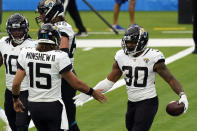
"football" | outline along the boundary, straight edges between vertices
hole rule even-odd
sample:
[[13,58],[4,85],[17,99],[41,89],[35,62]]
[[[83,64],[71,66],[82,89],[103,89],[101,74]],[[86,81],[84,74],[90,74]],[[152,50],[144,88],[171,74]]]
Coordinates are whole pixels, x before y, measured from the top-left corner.
[[184,103],[180,103],[179,105],[178,101],[171,101],[166,107],[166,111],[169,115],[173,116],[177,116],[181,115],[184,111],[184,107],[185,107]]

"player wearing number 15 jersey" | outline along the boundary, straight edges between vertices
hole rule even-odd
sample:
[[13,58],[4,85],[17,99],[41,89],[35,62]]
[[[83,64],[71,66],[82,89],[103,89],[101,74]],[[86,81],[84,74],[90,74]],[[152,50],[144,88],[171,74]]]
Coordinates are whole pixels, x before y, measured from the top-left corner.
[[[60,0],[40,0],[39,4],[38,5],[38,11],[40,15],[40,16],[36,18],[37,22],[39,19],[44,23],[50,23],[56,26],[58,30],[61,34],[61,38],[60,49],[68,53],[68,55],[72,63],[73,66],[74,64],[74,55],[76,47],[75,34],[73,30],[71,25],[65,21],[64,16],[64,9],[62,4]],[[76,115],[76,107],[72,98],[75,96],[76,92],[76,90],[70,86],[68,82],[63,79],[62,80],[62,98],[65,104],[67,111],[70,130],[68,131],[79,131],[79,129],[77,123],[75,119]],[[75,74],[74,67],[74,65],[72,70]]]
[[[128,96],[128,103],[126,117],[126,127],[128,131],[149,131],[154,118],[158,108],[158,99],[155,87],[155,78],[156,72],[169,84],[176,94],[180,95],[181,99],[178,101],[184,103],[186,108],[185,111],[186,111],[188,107],[188,103],[187,98],[183,91],[182,87],[180,84],[170,72],[165,64],[165,59],[163,55],[160,51],[150,48],[146,48],[148,40],[148,32],[143,28],[137,25],[133,25],[128,28],[122,40],[122,49],[118,51],[115,56],[115,60],[113,65],[112,70],[109,74],[106,79],[98,83],[93,89],[104,89],[104,92],[108,91],[114,84],[123,75],[126,83],[126,87]],[[76,99],[75,103],[81,105],[90,97],[84,94],[80,94],[74,98]]]
[[21,112],[24,107],[19,98],[20,89],[20,85],[24,77],[27,76],[28,80],[30,84],[28,102],[29,100],[28,106],[33,120],[36,127],[39,131],[63,131],[63,129],[68,130],[69,128],[65,107],[61,97],[61,78],[65,79],[72,87],[80,91],[93,96],[97,100],[101,102],[106,100],[105,96],[99,91],[93,89],[89,87],[83,82],[77,78],[75,74],[72,71],[72,65],[67,53],[60,50],[58,50],[60,41],[60,36],[57,30],[50,24],[43,24],[39,31],[38,38],[38,46],[35,48],[26,48],[22,50],[19,56],[18,61],[18,69],[15,76],[12,88],[14,107],[17,112]]
[[[22,14],[17,13],[12,15],[11,15],[7,21],[6,26],[7,32],[9,36],[5,37],[3,37],[0,41],[0,67],[3,63],[5,65],[6,83],[5,100],[4,104],[5,112],[9,122],[10,128],[11,126],[12,131],[20,130],[21,131],[27,131],[29,123],[30,117],[28,116],[27,107],[24,111],[24,113],[16,113],[13,108],[12,94],[11,93],[13,80],[16,72],[17,70],[17,62],[18,56],[22,48],[27,47],[35,47],[36,43],[36,41],[32,40],[28,34],[29,28],[29,24],[27,20]],[[26,106],[27,102],[27,99],[28,93],[27,89],[29,85],[25,77],[24,80],[21,85],[21,99],[24,103]]]

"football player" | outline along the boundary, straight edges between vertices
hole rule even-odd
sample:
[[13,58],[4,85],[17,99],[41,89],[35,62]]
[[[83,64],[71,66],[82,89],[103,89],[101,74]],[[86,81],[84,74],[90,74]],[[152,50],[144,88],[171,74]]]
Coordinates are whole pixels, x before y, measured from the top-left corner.
[[57,30],[54,29],[53,25],[49,24],[43,24],[38,34],[38,46],[35,48],[26,48],[22,50],[19,56],[18,61],[18,69],[13,83],[12,90],[13,95],[14,107],[17,112],[23,112],[24,106],[21,102],[19,98],[20,88],[21,82],[26,75],[30,84],[28,102],[29,109],[34,123],[36,127],[39,131],[60,131],[64,129],[68,130],[69,128],[66,113],[65,107],[61,97],[61,78],[65,79],[71,86],[80,91],[92,96],[97,100],[101,102],[106,101],[106,97],[98,90],[94,90],[86,85],[83,81],[79,80],[76,76],[72,71],[73,66],[67,53],[60,50],[58,50],[60,41],[60,36]]
[[[181,85],[170,72],[165,63],[165,59],[163,55],[159,50],[148,48],[146,48],[148,40],[148,32],[143,28],[137,25],[131,25],[127,30],[122,40],[122,49],[118,51],[115,56],[115,60],[112,67],[112,70],[107,77],[107,78],[97,84],[93,89],[104,89],[103,93],[109,90],[120,78],[123,74],[126,84],[126,86],[128,97],[128,103],[126,117],[126,128],[130,131],[148,131],[150,128],[154,118],[158,109],[158,99],[155,87],[155,76],[157,72],[170,86],[176,94],[180,96],[179,103],[183,102],[185,105],[185,113],[188,108],[188,101],[186,96]],[[82,105],[90,97],[84,94],[80,94],[74,98],[77,105]]]
[[[62,4],[60,0],[41,0],[38,5],[38,9],[37,9],[40,14],[40,16],[36,18],[38,24],[40,19],[42,23],[51,23],[56,26],[57,26],[58,30],[61,34],[61,38],[60,49],[63,51],[67,52],[70,59],[71,59],[72,64],[73,66],[74,60],[74,53],[76,48],[76,44],[75,35],[71,25],[66,22],[64,18],[64,9]],[[69,127],[70,131],[79,131],[79,129],[75,119],[76,115],[76,107],[72,98],[75,96],[76,92],[76,90],[70,86],[68,82],[63,79],[62,80],[62,97],[66,107],[66,112],[67,110],[69,124],[70,128]],[[73,71],[75,74],[74,68]]]
[[[27,109],[28,108],[24,109],[24,113],[16,113],[13,108],[12,94],[11,92],[12,88],[12,84],[15,74],[17,70],[17,62],[18,56],[22,48],[27,47],[35,47],[36,43],[34,40],[32,40],[28,34],[29,29],[29,25],[28,21],[22,14],[16,13],[9,17],[6,24],[6,28],[8,35],[9,36],[3,37],[0,41],[0,67],[3,63],[5,65],[6,83],[5,97],[4,106],[5,112],[8,119],[9,124],[12,130],[13,131],[17,131],[15,130],[22,131],[27,131],[30,120],[30,116],[28,116],[28,112]],[[25,106],[27,105],[27,101],[28,93],[27,89],[29,85],[25,78],[21,85],[21,93],[20,98],[22,102],[23,102]]]

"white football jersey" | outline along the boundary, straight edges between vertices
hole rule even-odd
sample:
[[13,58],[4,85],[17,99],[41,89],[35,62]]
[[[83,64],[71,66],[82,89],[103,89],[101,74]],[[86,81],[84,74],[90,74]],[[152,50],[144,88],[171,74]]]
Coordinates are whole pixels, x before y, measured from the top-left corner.
[[55,101],[61,98],[61,73],[68,71],[72,69],[72,65],[69,58],[67,53],[64,52],[59,50],[55,50],[46,52],[40,52],[38,51],[34,48],[26,48],[21,51],[21,52],[18,59],[19,66],[20,68],[25,70],[26,74],[26,76],[30,84],[29,88],[28,89],[29,93],[28,100],[34,102],[48,102]]
[[153,69],[154,65],[159,61],[165,61],[165,59],[163,55],[160,51],[153,49],[147,48],[141,55],[137,57],[133,57],[132,55],[126,55],[123,50],[119,50],[116,54],[115,57],[116,62],[117,60],[118,65],[124,76],[124,77],[126,84],[128,99],[133,102],[144,100],[150,98],[157,96],[156,90],[155,87],[155,77],[156,73]]
[[76,43],[75,34],[73,30],[71,25],[64,21],[61,21],[56,23],[53,25],[57,26],[58,30],[62,36],[67,36],[69,39],[69,55],[68,53],[70,60],[71,58],[72,65],[74,62],[74,54],[76,47]]
[[[11,91],[12,89],[12,85],[15,75],[15,74],[17,70],[17,62],[18,56],[22,48],[27,47],[35,47],[37,44],[37,42],[31,39],[27,39],[21,44],[15,47],[10,43],[11,42],[6,41],[8,37],[3,37],[0,41],[0,51],[2,55],[3,59],[3,62],[5,66],[6,76],[6,85],[7,89]],[[27,90],[29,83],[28,85],[27,81],[25,77],[21,85],[21,91]]]

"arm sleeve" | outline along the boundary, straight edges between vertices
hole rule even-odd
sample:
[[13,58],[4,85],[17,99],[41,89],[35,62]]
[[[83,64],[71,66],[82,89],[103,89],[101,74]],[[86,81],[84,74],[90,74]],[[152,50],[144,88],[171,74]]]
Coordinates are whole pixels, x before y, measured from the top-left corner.
[[158,51],[157,51],[154,58],[154,62],[155,64],[161,62],[165,62],[165,58],[162,52]]
[[70,36],[74,33],[72,29],[72,26],[65,22],[59,22],[58,24],[57,22],[58,31],[60,32],[61,36],[63,36],[69,38],[69,36]]
[[115,83],[111,81],[110,82],[107,78],[103,80],[98,83],[94,88],[95,89],[105,89],[101,92],[104,93],[108,91],[108,90],[112,88],[112,87]]

